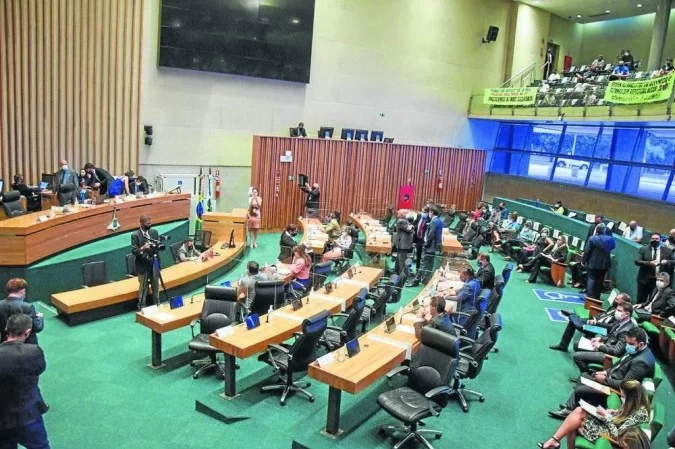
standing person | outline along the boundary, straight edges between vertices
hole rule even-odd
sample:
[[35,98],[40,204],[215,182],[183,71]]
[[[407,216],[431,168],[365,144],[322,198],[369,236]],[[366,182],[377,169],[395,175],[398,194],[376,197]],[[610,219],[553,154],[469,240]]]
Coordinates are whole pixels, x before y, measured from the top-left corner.
[[394,237],[394,243],[397,252],[395,270],[400,277],[405,271],[406,261],[413,247],[414,231],[415,229],[413,225],[414,217],[412,213],[405,214],[404,211],[399,211],[396,226],[396,231]]
[[85,177],[85,184],[92,189],[97,190],[100,195],[107,195],[108,191],[108,186],[114,181],[114,177],[107,171],[101,168],[95,167],[93,163],[90,162],[84,165]]
[[588,294],[591,298],[600,299],[606,274],[610,267],[611,261],[611,254],[614,244],[613,237],[606,235],[606,229],[605,225],[601,223],[595,227],[595,235],[589,238],[585,247],[581,262],[586,265],[588,270],[587,281],[587,290]]
[[7,449],[17,448],[18,443],[28,449],[46,449],[50,448],[42,414],[46,412],[48,408],[43,399],[38,387],[39,376],[46,370],[46,361],[42,349],[37,345],[25,343],[31,334],[33,323],[32,318],[22,313],[11,315],[7,323],[7,341],[0,344],[0,448]]
[[[75,190],[80,183],[79,178],[77,173],[69,168],[67,160],[63,160],[59,161],[60,170],[54,173],[54,182],[53,191],[57,196],[66,185],[72,185]],[[59,206],[64,206],[65,204],[60,202]]]
[[656,286],[656,280],[659,273],[663,271],[670,275],[672,271],[672,265],[675,261],[671,260],[674,251],[661,244],[661,237],[659,233],[652,233],[649,245],[644,245],[638,250],[638,254],[634,262],[639,268],[637,276],[637,303],[645,303],[647,299]]
[[415,245],[416,251],[415,261],[416,269],[418,273],[421,265],[421,260],[423,252],[424,242],[424,238],[428,224],[430,220],[429,215],[429,208],[428,206],[423,209],[422,213],[418,214],[415,220],[414,225],[415,229],[415,233],[413,241]]
[[250,248],[257,248],[257,238],[261,223],[261,209],[262,201],[256,188],[252,188],[249,200],[249,206],[248,219],[249,231],[251,235],[251,241]]
[[22,313],[30,317],[32,321],[31,333],[26,342],[30,344],[38,344],[37,334],[43,330],[44,326],[43,313],[36,313],[35,309],[33,305],[25,301],[28,284],[24,279],[18,278],[12,278],[6,283],[7,298],[0,301],[0,342],[7,340],[7,335],[5,330],[10,317],[16,314]]
[[[131,235],[132,252],[135,256],[135,266],[139,282],[138,309],[159,302],[158,272],[159,268],[154,261],[154,252],[149,241],[151,239],[156,241],[160,239],[157,230],[152,229],[152,218],[143,214],[140,218],[140,228]],[[149,304],[147,300],[148,282],[150,282],[154,300]]]
[[420,283],[426,284],[430,280],[434,270],[434,264],[436,257],[436,250],[440,247],[442,242],[439,240],[439,236],[442,237],[442,222],[438,216],[438,209],[435,207],[430,207],[429,212],[430,220],[424,238],[422,263],[413,281],[408,286],[414,287],[420,285]]
[[553,59],[553,55],[552,50],[553,49],[549,48],[545,56],[545,60],[543,68],[543,79],[548,79],[548,78],[552,71]]
[[314,183],[310,190],[309,185],[307,182],[304,186],[301,186],[301,190],[307,194],[306,207],[306,213],[307,217],[313,218],[317,218],[319,214],[320,194],[320,189],[318,183]]
[[285,232],[281,235],[280,240],[280,252],[278,258],[279,262],[286,263],[292,256],[292,249],[298,244],[295,240],[295,236],[297,235],[297,226],[293,224],[289,224],[286,228]]

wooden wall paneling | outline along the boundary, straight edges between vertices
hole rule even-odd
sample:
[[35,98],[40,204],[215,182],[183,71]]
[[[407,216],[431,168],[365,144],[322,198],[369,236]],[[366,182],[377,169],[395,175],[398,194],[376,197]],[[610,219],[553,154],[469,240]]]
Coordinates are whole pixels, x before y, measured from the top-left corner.
[[[8,88],[7,84],[8,74],[5,69],[8,67],[7,55],[8,57],[8,44],[7,42],[8,28],[6,24],[6,18],[5,5],[0,5],[0,67],[3,71],[4,76],[0,76],[0,99],[7,98],[8,92]],[[7,101],[0,101],[0,148],[8,148],[8,132]],[[4,152],[0,152],[0,179],[2,174],[8,172],[9,162]]]

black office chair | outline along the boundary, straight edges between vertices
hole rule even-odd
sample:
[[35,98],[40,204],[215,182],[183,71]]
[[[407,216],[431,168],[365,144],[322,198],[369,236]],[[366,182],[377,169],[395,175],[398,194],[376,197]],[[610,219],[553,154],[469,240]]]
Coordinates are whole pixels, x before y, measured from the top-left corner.
[[364,332],[367,323],[377,317],[385,318],[386,312],[386,307],[392,296],[399,279],[399,275],[393,275],[386,284],[376,286],[366,297],[366,299],[371,300],[372,304],[366,304],[361,321],[362,320]]
[[334,260],[334,264],[333,269],[337,274],[340,274],[347,270],[354,255],[355,248],[358,243],[359,232],[358,228],[350,227],[350,233],[352,240],[349,248],[343,250],[342,257]]
[[181,263],[178,253],[179,249],[183,244],[182,240],[174,243],[170,245],[170,250],[175,264]]
[[135,260],[136,262],[136,256],[133,254],[129,254],[125,257],[126,265],[127,277],[130,278],[136,277],[138,275],[136,271]]
[[482,289],[474,302],[474,309],[470,312],[454,312],[450,314],[454,327],[460,331],[461,335],[466,336],[472,339],[476,338],[478,325],[481,321],[484,315],[491,293],[491,289]]
[[488,304],[486,308],[486,316],[492,315],[497,312],[499,306],[503,295],[505,283],[502,275],[497,275],[495,278],[494,285]]
[[19,191],[9,191],[2,195],[3,200],[2,202],[2,206],[6,216],[9,218],[20,216],[26,214],[26,210],[21,203],[21,195]]
[[[355,299],[348,313],[338,313],[330,316],[331,321],[319,343],[325,347],[328,352],[332,351],[342,346],[357,337],[357,329],[364,309],[366,296],[368,292],[364,287]],[[336,326],[335,323],[339,319],[344,319],[342,326]]]
[[316,289],[321,288],[324,284],[329,275],[332,273],[333,261],[325,261],[327,262],[316,263],[312,268],[312,273],[310,274],[311,280],[310,287]]
[[258,358],[274,368],[274,372],[279,374],[279,383],[262,387],[261,392],[282,390],[280,405],[285,406],[288,393],[299,392],[308,397],[310,402],[314,402],[314,396],[304,389],[309,387],[311,383],[307,382],[300,386],[300,382],[293,381],[293,373],[308,371],[308,365],[316,360],[318,343],[327,327],[327,322],[329,315],[329,311],[323,311],[302,321],[302,333],[296,335],[296,341],[291,345],[269,345],[267,351]]
[[400,434],[400,441],[393,447],[397,449],[410,440],[416,439],[428,448],[433,448],[422,434],[432,434],[437,439],[442,438],[442,432],[418,427],[421,421],[432,416],[438,416],[443,408],[445,408],[453,391],[450,384],[454,378],[460,355],[458,338],[452,335],[430,327],[423,327],[421,335],[421,347],[409,366],[400,366],[389,372],[387,376],[389,383],[395,375],[406,375],[408,380],[405,386],[380,394],[377,400],[379,406],[395,418],[403,422],[404,426],[381,426],[379,432]]
[[[192,338],[188,345],[190,350],[200,353],[205,353],[210,356],[204,360],[198,360],[191,362],[191,367],[201,366],[193,375],[194,380],[198,378],[207,371],[216,369],[221,377],[224,376],[224,367],[217,360],[217,354],[221,352],[209,344],[209,335],[213,333],[218,329],[237,322],[238,311],[237,294],[237,288],[207,285],[204,294],[205,298],[200,318],[194,320],[190,323]],[[199,334],[195,335],[194,328],[199,321],[200,329]]]
[[212,231],[197,230],[194,235],[193,242],[194,246],[200,251],[203,251],[209,248],[211,245]]
[[57,199],[60,206],[64,206],[69,204],[73,204],[77,203],[77,187],[73,184],[64,184],[59,187],[57,194]]
[[275,309],[283,304],[285,291],[283,280],[272,280],[270,281],[256,281],[254,287],[255,295],[250,307],[249,314],[255,313],[259,315],[262,315],[268,312],[270,305]]
[[482,369],[483,363],[489,353],[496,343],[498,334],[502,327],[502,322],[500,314],[493,314],[488,319],[488,326],[478,339],[474,340],[466,337],[460,337],[461,341],[469,344],[461,349],[460,360],[455,375],[455,380],[453,386],[453,395],[456,395],[464,412],[468,412],[468,405],[464,394],[472,394],[478,397],[480,402],[484,402],[485,398],[482,394],[476,391],[464,389],[463,379],[474,379],[479,375]]
[[83,280],[83,287],[87,288],[91,287],[105,284],[109,282],[107,276],[106,264],[105,261],[97,261],[93,262],[82,264]]
[[504,286],[505,288],[508,283],[512,272],[515,267],[515,263],[510,263],[506,265],[502,271],[502,275],[504,280]]

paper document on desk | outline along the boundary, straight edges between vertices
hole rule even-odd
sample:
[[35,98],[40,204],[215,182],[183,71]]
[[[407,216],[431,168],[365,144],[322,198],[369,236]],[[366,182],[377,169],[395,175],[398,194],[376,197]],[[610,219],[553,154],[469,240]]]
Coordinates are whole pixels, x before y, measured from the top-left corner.
[[591,379],[582,376],[581,378],[580,376],[580,381],[582,384],[594,389],[604,394],[609,395],[610,393],[610,388],[595,381]]
[[579,400],[579,405],[583,410],[592,415],[598,418],[602,419],[600,415],[597,412],[597,407],[589,403],[582,399]]
[[413,326],[403,325],[404,324],[400,324],[398,325],[397,325],[396,329],[409,334],[415,335],[415,331]]
[[670,323],[675,325],[675,315],[671,316],[667,319],[671,322]]
[[159,312],[151,316],[153,318],[160,321],[170,321],[174,319],[174,317],[172,314],[165,312]]
[[581,337],[578,344],[578,349],[588,351],[596,351],[597,349],[592,346],[591,340],[585,337]]

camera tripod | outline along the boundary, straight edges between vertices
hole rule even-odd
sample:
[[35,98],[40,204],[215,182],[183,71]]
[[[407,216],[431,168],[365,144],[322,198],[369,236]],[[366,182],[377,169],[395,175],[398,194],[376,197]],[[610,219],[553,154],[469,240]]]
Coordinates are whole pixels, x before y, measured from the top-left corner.
[[[146,278],[144,284],[141,288],[141,293],[138,306],[139,310],[143,307],[143,302],[147,303],[147,298],[149,286],[152,283],[155,269],[156,270],[159,283],[164,294],[166,302],[169,302],[169,297],[166,288],[161,269],[160,259],[157,252],[154,252],[152,258],[152,273],[146,274]],[[156,300],[156,305],[161,304],[160,293],[158,288],[156,293],[153,289],[153,300]]]

